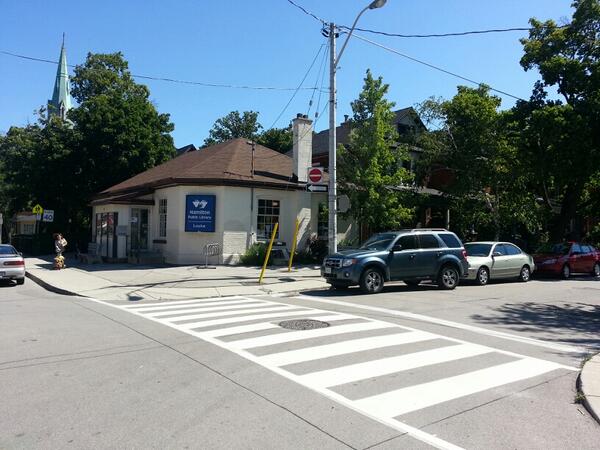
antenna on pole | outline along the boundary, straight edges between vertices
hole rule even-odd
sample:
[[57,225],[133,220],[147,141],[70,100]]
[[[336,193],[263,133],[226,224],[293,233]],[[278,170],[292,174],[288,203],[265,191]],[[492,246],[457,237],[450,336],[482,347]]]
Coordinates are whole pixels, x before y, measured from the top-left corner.
[[64,47],[65,41],[65,32],[63,32],[62,37],[62,47]]

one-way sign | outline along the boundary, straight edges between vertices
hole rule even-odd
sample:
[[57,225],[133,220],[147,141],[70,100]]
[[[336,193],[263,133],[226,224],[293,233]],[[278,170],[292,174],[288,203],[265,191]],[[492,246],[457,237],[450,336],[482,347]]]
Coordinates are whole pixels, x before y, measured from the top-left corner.
[[328,192],[328,186],[326,185],[312,184],[308,184],[306,188],[308,192]]

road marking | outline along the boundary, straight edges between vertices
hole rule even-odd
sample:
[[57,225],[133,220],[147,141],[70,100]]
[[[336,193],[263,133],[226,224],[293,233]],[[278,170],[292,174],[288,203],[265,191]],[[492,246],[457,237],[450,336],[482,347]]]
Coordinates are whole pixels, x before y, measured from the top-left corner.
[[369,321],[362,323],[355,323],[344,325],[339,325],[331,327],[287,332],[281,334],[264,336],[246,339],[231,341],[230,345],[235,348],[242,349],[246,349],[271,345],[308,339],[316,337],[330,336],[338,334],[388,328],[393,328],[393,324],[389,324],[382,322]]
[[446,320],[414,313],[405,312],[391,309],[364,305],[318,297],[303,295],[293,297],[297,299],[308,300],[328,304],[332,304],[393,315],[399,317],[407,318],[449,327],[474,332],[480,334],[514,341],[565,352],[576,353],[586,353],[586,348],[553,343],[532,338],[518,336],[512,334]]
[[343,367],[315,372],[301,376],[305,383],[317,387],[332,387],[356,381],[373,378],[389,374],[427,366],[475,356],[493,352],[492,348],[476,345],[469,345],[465,344],[439,348],[393,357],[379,359],[362,363],[348,365]]
[[267,307],[261,306],[262,309],[252,308],[240,309],[233,311],[215,312],[204,314],[195,314],[172,317],[162,320],[175,321],[182,321],[187,320],[217,317],[223,317],[232,316],[240,314],[247,314],[248,316],[252,314],[259,314],[263,312],[280,311],[295,309],[287,305],[283,305],[277,306],[269,306]]
[[[202,336],[213,337],[219,337],[237,334],[248,333],[257,331],[261,331],[269,329],[282,329],[278,324],[271,322],[261,322],[256,324],[243,325],[206,331],[202,331]],[[308,317],[319,320],[331,322],[339,320],[344,320],[355,317],[342,314],[338,314],[326,316],[319,316],[319,314]]]
[[[284,318],[314,314],[322,311],[311,309],[303,309],[297,308],[297,310],[283,311],[276,313],[249,315],[245,317],[237,317],[196,322],[176,325],[182,329],[190,329],[204,328],[212,326],[246,322],[261,319],[277,318],[279,317]],[[148,318],[166,324],[172,324],[170,320]]]
[[438,336],[425,332],[416,331],[412,332],[404,332],[397,334],[370,337],[359,339],[354,339],[342,342],[289,351],[278,353],[270,354],[263,357],[265,364],[276,366],[282,366],[347,354],[368,350],[418,342],[437,338]]
[[210,297],[199,299],[186,300],[178,301],[172,301],[150,302],[143,304],[138,304],[116,305],[126,309],[131,309],[144,308],[152,306],[173,305],[196,303],[222,302],[226,301],[242,299],[247,300],[245,297],[235,296],[230,296],[228,297]]
[[357,406],[375,415],[380,415],[388,417],[395,417],[461,397],[474,394],[479,392],[543,374],[556,369],[555,364],[538,360],[524,359],[488,368],[396,390],[357,400]]
[[233,305],[229,306],[221,305],[212,307],[183,309],[154,312],[156,311],[147,312],[146,315],[153,317],[166,317],[176,315],[187,314],[201,312],[213,312],[237,310],[242,311],[252,309],[257,309],[270,307],[269,303],[261,302],[256,302],[256,304],[250,302],[242,305]]
[[[244,316],[228,317],[211,318],[215,313],[196,314],[191,317],[211,319],[199,322],[182,324],[178,322],[189,316],[175,316],[168,319],[160,318],[118,305],[90,299],[99,303],[126,311],[196,337],[240,356],[304,386],[361,414],[440,449],[455,450],[460,448],[435,436],[395,419],[399,415],[517,381],[540,375],[558,369],[579,370],[567,366],[489,347],[476,345],[468,342],[391,323],[350,314],[317,309],[302,309],[285,303],[267,302],[279,306],[280,311],[261,314],[255,309]],[[331,390],[318,381],[314,371],[299,376],[278,365],[287,361],[310,360],[319,359],[328,353],[337,354],[351,354],[360,351],[361,346],[375,349],[387,346],[439,339],[448,342],[458,343],[462,350],[446,356],[449,360],[460,359],[458,353],[476,352],[505,354],[518,357],[519,361],[470,372],[353,401]],[[271,328],[274,324],[243,324],[260,319],[280,319],[294,316],[315,317],[319,315],[363,319],[358,323],[340,325],[330,328],[358,332],[366,325],[377,324],[377,329],[398,329],[398,334],[358,339],[349,338],[345,341],[327,345],[319,345],[277,354],[255,355],[244,349],[249,346],[270,344],[280,342],[278,337],[289,335],[301,336],[295,332],[286,332],[272,335],[228,341],[223,341],[215,336],[225,336],[236,329],[245,332]],[[371,361],[373,372],[369,373],[364,365],[352,374],[359,364],[348,364],[344,367],[336,368],[345,377],[376,377],[385,371],[385,363]],[[429,357],[425,357],[421,351],[393,357],[404,358],[405,363],[412,361],[413,367],[423,367],[444,359],[428,351]],[[219,331],[197,329],[220,325]],[[333,378],[333,372],[327,372],[328,381]],[[327,331],[329,328],[303,331]],[[380,344],[374,347],[377,338]],[[401,364],[396,359],[397,369]]]
[[216,302],[196,302],[187,304],[175,305],[159,306],[155,306],[143,308],[137,308],[136,311],[141,312],[175,310],[186,309],[198,307],[199,308],[204,307],[202,308],[216,307],[222,305],[241,305],[255,303],[266,303],[263,301],[235,300],[237,301],[226,302],[222,301]]

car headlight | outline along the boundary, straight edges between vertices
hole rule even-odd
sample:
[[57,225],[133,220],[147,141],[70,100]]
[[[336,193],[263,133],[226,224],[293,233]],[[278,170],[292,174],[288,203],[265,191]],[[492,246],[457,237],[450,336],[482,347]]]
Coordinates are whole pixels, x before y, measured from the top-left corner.
[[357,261],[357,259],[344,259],[343,262],[342,266],[344,267],[348,267],[356,263]]

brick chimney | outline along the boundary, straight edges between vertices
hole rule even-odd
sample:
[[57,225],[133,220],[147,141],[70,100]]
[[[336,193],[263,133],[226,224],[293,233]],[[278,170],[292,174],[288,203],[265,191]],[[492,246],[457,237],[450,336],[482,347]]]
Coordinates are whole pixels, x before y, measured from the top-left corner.
[[300,182],[307,182],[308,176],[308,170],[312,165],[312,141],[313,135],[312,124],[312,120],[308,119],[308,115],[299,114],[292,120],[293,142],[293,170],[295,174]]

